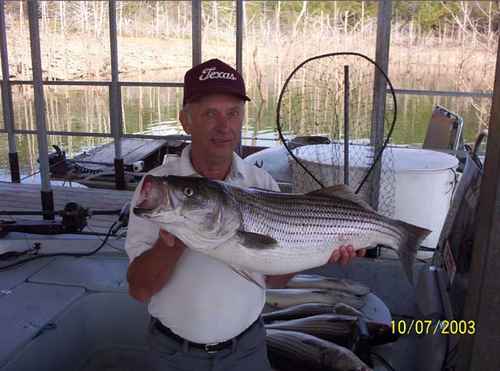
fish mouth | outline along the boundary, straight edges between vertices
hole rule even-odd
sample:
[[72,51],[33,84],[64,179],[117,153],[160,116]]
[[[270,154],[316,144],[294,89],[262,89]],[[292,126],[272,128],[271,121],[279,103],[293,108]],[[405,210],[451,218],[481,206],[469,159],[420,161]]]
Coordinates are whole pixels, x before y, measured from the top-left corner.
[[133,213],[140,216],[143,215],[151,215],[153,211],[154,210],[144,208],[136,207],[133,208]]
[[160,208],[169,210],[171,204],[169,194],[168,188],[162,180],[162,178],[150,175],[146,175],[144,178],[135,207],[133,209],[134,214],[139,215],[150,215]]

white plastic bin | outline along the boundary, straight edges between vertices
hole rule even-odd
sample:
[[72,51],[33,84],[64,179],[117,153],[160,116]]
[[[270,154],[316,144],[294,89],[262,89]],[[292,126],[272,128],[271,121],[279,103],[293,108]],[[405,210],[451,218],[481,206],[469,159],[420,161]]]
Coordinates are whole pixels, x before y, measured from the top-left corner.
[[456,182],[455,171],[458,166],[458,158],[438,151],[418,149],[402,149],[395,150],[396,191],[395,210],[394,217],[413,224],[421,226],[433,231],[424,241],[422,245],[431,248],[436,248],[441,230],[449,208]]

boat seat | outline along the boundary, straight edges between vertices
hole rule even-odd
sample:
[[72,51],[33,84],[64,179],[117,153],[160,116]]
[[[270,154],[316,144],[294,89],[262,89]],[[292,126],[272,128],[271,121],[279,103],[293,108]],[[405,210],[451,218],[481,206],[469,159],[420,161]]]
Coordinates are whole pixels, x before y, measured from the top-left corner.
[[[467,150],[464,169],[442,229],[432,263],[420,272],[416,294],[419,316],[416,318],[456,320],[463,320],[463,309],[469,278],[469,273],[472,256],[472,251],[475,234],[475,224],[477,220],[478,202],[482,170],[482,165],[475,153]],[[417,353],[417,363],[426,365],[425,371],[439,371],[443,369],[454,369],[456,365],[456,356],[451,350],[456,348],[460,337],[435,336],[431,334],[420,341]],[[446,367],[441,368],[444,362]]]
[[427,130],[425,139],[422,148],[426,149],[447,150],[457,151],[463,147],[463,118],[441,106],[437,105],[433,110]]
[[454,281],[454,277],[455,273],[459,275],[466,274],[469,270],[470,266],[475,227],[482,171],[483,166],[475,152],[467,152],[465,168],[459,182],[441,232],[434,261],[435,265],[443,267],[447,270],[450,276],[450,281]]

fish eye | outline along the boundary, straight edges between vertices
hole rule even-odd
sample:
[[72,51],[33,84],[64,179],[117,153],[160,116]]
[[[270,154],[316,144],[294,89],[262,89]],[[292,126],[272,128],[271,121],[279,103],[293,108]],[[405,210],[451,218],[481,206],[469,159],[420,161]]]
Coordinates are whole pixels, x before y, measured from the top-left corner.
[[193,196],[194,192],[194,190],[193,189],[189,187],[185,187],[183,191],[184,195],[188,197],[189,197]]

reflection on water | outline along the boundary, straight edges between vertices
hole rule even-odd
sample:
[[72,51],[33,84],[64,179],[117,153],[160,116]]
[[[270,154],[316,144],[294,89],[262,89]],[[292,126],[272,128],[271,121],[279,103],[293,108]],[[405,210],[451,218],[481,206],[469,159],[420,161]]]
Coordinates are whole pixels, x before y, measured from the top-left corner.
[[[110,133],[109,114],[109,102],[106,87],[65,87],[45,87],[47,126],[49,130]],[[177,118],[182,102],[182,92],[180,88],[127,87],[122,89],[124,133],[142,133],[158,135],[177,134],[183,133],[182,128]],[[434,105],[440,104],[464,117],[464,136],[466,142],[472,142],[480,126],[470,98],[408,96],[402,95],[397,97],[398,103],[398,117],[392,140],[396,144],[417,144],[423,142],[428,122]],[[276,96],[259,107],[255,102],[248,103],[243,136],[250,138],[243,141],[244,144],[262,145],[271,145],[278,142],[278,135],[276,131],[276,104],[269,104],[278,100]],[[16,128],[35,130],[33,99],[33,88],[16,86],[13,95]],[[24,177],[37,171],[38,167],[37,163],[38,151],[36,135],[32,134],[17,135],[17,147],[22,175]],[[49,139],[49,145],[59,145],[64,149],[69,157],[98,145],[110,142],[112,138],[99,138],[52,135]],[[333,112],[325,112],[325,107],[307,108],[302,120],[308,133],[316,133],[318,117],[337,114]],[[7,134],[0,134],[0,180],[9,180]],[[361,111],[352,110],[350,119],[354,122],[370,124],[368,119],[360,120]],[[474,107],[481,103],[489,113],[490,98],[476,100]],[[301,133],[297,128],[284,127],[290,136]],[[328,132],[328,126],[323,126],[322,130]],[[250,92],[254,97],[258,92]],[[369,117],[369,113],[364,112],[365,117]],[[367,130],[361,130],[366,136]],[[337,123],[342,120],[337,116]]]

